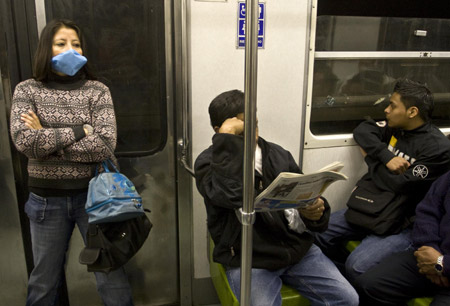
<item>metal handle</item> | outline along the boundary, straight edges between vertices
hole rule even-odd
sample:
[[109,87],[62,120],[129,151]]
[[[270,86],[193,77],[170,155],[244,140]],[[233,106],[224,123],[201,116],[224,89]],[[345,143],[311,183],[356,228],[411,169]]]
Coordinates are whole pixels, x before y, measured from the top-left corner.
[[183,139],[179,139],[178,142],[178,146],[180,147],[181,153],[180,163],[182,164],[184,168],[191,176],[195,178],[195,173],[191,167],[187,164],[187,145],[185,145],[185,143]]
[[[182,139],[178,139],[178,145],[181,153],[180,162],[188,173],[195,178],[195,174],[188,164],[189,144],[189,118],[190,114],[189,101],[189,90],[188,81],[182,82],[181,92],[182,110],[181,109],[182,117]],[[187,23],[188,10],[186,1],[181,1],[180,5],[181,13],[180,15],[181,19],[181,39],[180,38],[181,46],[181,80],[189,80],[188,49],[188,42]]]
[[[245,52],[245,87],[244,136],[245,140],[244,147],[243,200],[243,206],[242,213],[247,216],[254,216],[254,162],[256,142],[256,107],[257,85],[257,52],[258,48],[257,44],[259,5],[258,0],[246,0],[246,27],[245,31],[246,35]],[[241,260],[241,298],[240,305],[245,306],[250,305],[251,282],[252,254],[253,226],[251,222],[242,223]]]

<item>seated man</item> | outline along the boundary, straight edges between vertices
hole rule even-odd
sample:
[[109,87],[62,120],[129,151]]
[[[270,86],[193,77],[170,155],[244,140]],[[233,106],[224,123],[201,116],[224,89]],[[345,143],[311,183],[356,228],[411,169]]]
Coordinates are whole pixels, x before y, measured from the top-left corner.
[[416,220],[413,228],[412,235],[414,248],[403,252],[394,254],[386,258],[379,264],[356,278],[355,284],[360,294],[362,305],[402,305],[408,300],[415,297],[434,296],[432,306],[443,305],[450,305],[450,251],[450,172],[447,172],[433,184],[424,199],[417,205],[416,214]]
[[[364,176],[371,184],[375,184],[378,189],[405,195],[407,215],[400,218],[411,221],[417,203],[423,198],[433,181],[450,169],[450,143],[437,127],[430,123],[434,102],[430,91],[425,85],[405,79],[397,82],[394,88],[394,92],[390,98],[390,103],[385,110],[386,122],[376,122],[369,120],[361,123],[354,131],[354,139],[361,147],[369,172]],[[407,226],[400,227],[382,236],[379,236],[348,223],[345,215],[347,208],[331,214],[327,231],[316,236],[316,243],[321,247],[322,251],[338,265],[345,265],[346,278],[352,282],[356,276],[364,272],[390,254],[405,250],[411,245],[411,222],[404,222]],[[362,240],[361,244],[349,255],[342,256],[341,246],[348,240]]]
[[[256,213],[256,218],[253,228],[253,243],[251,301],[254,306],[281,305],[280,289],[283,282],[295,288],[314,305],[358,305],[358,297],[356,292],[340,273],[331,261],[313,243],[313,237],[310,231],[322,231],[326,229],[331,207],[321,198],[306,209]],[[240,296],[241,230],[241,225],[235,213],[243,205],[243,166],[244,146],[243,129],[244,94],[236,89],[222,93],[210,103],[209,112],[212,126],[216,133],[212,139],[212,145],[198,156],[195,163],[195,172],[197,188],[203,197],[206,204],[208,228],[215,245],[213,255],[214,261],[224,264],[230,287],[239,301]],[[302,173],[290,153],[279,146],[258,137],[255,158],[255,194],[259,193],[271,183],[281,171]]]

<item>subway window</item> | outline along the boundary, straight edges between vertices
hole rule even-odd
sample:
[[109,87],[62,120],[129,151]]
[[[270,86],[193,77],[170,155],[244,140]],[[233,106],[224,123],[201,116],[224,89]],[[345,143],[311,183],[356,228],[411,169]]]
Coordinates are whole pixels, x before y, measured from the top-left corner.
[[334,11],[323,9],[324,5],[332,2],[319,0],[319,7],[316,24],[313,78],[311,101],[310,132],[315,135],[327,135],[352,133],[353,129],[365,118],[369,117],[378,120],[384,119],[384,109],[387,105],[396,80],[400,78],[407,78],[427,84],[433,93],[435,100],[433,123],[440,127],[450,127],[450,53],[450,20],[441,16],[432,16],[440,18],[428,18],[419,14],[407,16],[399,16],[378,8],[377,14],[383,16],[368,16],[362,5],[351,1],[353,5],[347,16],[342,6]]
[[384,119],[384,109],[387,105],[395,83],[398,78],[404,77],[419,81],[427,84],[433,93],[435,104],[433,115],[433,123],[440,127],[450,127],[450,67],[450,58],[424,58],[422,59],[365,59],[345,60],[327,59],[315,60],[310,127],[312,133],[316,135],[339,134],[351,133],[361,120],[368,117],[378,120]]

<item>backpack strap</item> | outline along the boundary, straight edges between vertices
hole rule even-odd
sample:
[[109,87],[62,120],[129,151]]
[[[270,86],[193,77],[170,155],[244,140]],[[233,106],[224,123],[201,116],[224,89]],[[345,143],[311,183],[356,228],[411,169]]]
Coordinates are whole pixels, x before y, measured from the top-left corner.
[[89,224],[88,229],[86,240],[87,240],[87,246],[83,248],[79,256],[79,261],[81,264],[90,265],[94,264],[98,260],[101,253],[102,247],[102,240],[99,236],[101,231],[97,225]]

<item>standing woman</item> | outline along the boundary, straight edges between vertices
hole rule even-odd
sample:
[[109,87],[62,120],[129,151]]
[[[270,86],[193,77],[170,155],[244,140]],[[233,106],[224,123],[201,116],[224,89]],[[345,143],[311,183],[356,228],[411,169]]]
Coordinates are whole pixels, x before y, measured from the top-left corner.
[[[87,60],[83,55],[83,40],[79,27],[71,21],[62,19],[50,21],[42,31],[34,61],[34,78],[20,83],[15,87],[11,115],[11,132],[13,141],[17,149],[28,157],[28,182],[30,193],[25,209],[30,221],[34,267],[30,276],[28,287],[27,305],[54,305],[57,299],[57,290],[60,285],[70,238],[76,223],[85,241],[88,225],[88,217],[85,211],[85,205],[88,185],[97,163],[109,158],[113,159],[117,136],[115,116],[110,91],[106,86],[94,78],[86,64]],[[133,305],[130,286],[124,268],[108,273],[96,273],[98,291],[105,305]]]

